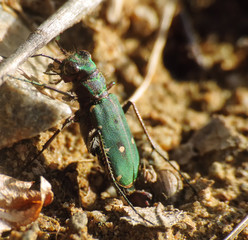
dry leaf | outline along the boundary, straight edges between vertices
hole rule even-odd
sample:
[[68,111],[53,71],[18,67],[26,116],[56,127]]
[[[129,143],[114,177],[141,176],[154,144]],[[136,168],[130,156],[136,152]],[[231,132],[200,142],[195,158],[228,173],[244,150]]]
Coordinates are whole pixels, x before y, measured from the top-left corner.
[[167,228],[171,227],[181,221],[187,216],[184,212],[177,209],[169,210],[171,211],[166,211],[164,206],[160,203],[157,206],[153,207],[142,208],[136,207],[135,208],[139,214],[143,216],[146,220],[148,220],[154,224],[155,225],[151,225],[148,223],[143,221],[131,208],[132,207],[125,207],[123,208],[126,213],[128,216],[121,217],[120,219],[126,221],[130,224],[134,226],[137,225],[143,225],[149,227],[160,227]]
[[53,194],[50,183],[41,176],[40,191],[30,190],[30,189],[34,182],[28,182],[20,181],[14,178],[1,174],[0,175],[0,234],[5,231],[11,230],[11,229],[26,225],[31,223],[37,219],[41,210],[43,206],[50,204],[53,200]]
[[135,207],[136,211],[143,217],[147,220],[154,224],[153,225],[148,223],[149,222],[145,221],[138,215],[133,210],[130,206],[124,206],[122,201],[118,199],[111,199],[105,207],[106,211],[116,211],[121,213],[125,215],[125,216],[119,218],[129,223],[130,225],[134,226],[139,225],[143,225],[147,227],[151,227],[153,228],[158,227],[167,228],[171,227],[179,222],[183,221],[187,217],[186,213],[180,210],[172,208],[169,209],[171,210],[166,210],[163,204],[159,202],[156,206],[143,208],[139,207]]

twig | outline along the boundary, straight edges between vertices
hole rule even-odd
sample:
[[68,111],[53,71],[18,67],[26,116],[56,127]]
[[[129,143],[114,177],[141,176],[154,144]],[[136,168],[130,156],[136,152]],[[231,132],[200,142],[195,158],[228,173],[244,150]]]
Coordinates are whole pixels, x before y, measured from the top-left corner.
[[94,9],[102,0],[69,0],[54,14],[50,17],[33,32],[23,44],[7,59],[0,66],[0,86],[4,81],[3,77],[7,74],[13,73],[18,67],[22,63],[29,57],[35,53],[38,50],[44,46],[55,37],[80,20],[84,16]]
[[136,102],[143,94],[146,90],[150,84],[154,75],[159,60],[161,56],[162,51],[166,43],[167,39],[168,31],[175,13],[177,5],[178,0],[169,0],[165,2],[165,6],[163,12],[163,16],[161,24],[158,35],[151,54],[147,67],[147,73],[142,84],[141,85],[130,98],[129,100],[133,102]]
[[191,20],[186,11],[184,7],[183,8],[182,6],[181,11],[179,11],[179,16],[181,17],[185,33],[186,37],[187,37],[188,47],[191,52],[192,55],[197,63],[203,70],[207,70],[209,68],[208,63],[205,59],[205,58],[199,45],[199,42],[197,38],[196,34],[192,25],[193,25]]
[[240,232],[244,230],[245,226],[246,228],[248,224],[248,214],[234,229],[230,232],[226,238],[223,239],[226,240],[232,240],[236,237],[237,237]]
[[114,24],[118,23],[120,21],[122,12],[123,10],[124,1],[122,0],[110,0],[109,3],[109,5],[107,9],[107,12],[106,16],[109,23]]

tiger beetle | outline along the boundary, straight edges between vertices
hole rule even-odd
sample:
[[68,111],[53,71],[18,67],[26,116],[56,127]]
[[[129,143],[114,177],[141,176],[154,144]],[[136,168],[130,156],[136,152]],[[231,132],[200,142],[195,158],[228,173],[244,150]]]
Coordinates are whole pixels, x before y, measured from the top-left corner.
[[[141,216],[137,211],[129,200],[127,196],[135,192],[134,184],[138,176],[140,159],[136,144],[127,122],[125,115],[128,109],[132,106],[140,123],[154,150],[158,152],[167,162],[169,160],[155,146],[147,131],[139,113],[134,103],[130,101],[126,102],[122,108],[116,96],[108,91],[115,83],[106,84],[104,76],[97,68],[91,57],[90,53],[84,50],[70,54],[60,47],[66,58],[61,60],[42,54],[33,55],[32,57],[43,56],[51,59],[55,62],[49,64],[46,74],[59,75],[64,82],[73,84],[73,90],[77,97],[61,91],[49,86],[28,80],[23,80],[45,88],[53,90],[75,99],[79,102],[80,108],[75,115],[66,119],[61,128],[57,130],[43,147],[36,158],[42,154],[42,153],[63,128],[73,122],[79,122],[81,132],[89,152],[94,155],[104,164],[115,187],[138,216],[148,223],[153,225],[153,223]],[[140,197],[145,198],[145,193],[140,191]],[[181,172],[178,173],[185,179]]]

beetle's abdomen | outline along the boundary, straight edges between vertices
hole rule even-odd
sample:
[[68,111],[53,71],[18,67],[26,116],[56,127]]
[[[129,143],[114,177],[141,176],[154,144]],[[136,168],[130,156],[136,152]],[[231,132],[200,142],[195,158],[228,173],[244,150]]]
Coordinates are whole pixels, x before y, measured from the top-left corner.
[[131,188],[133,184],[137,177],[139,164],[139,156],[137,148],[135,142],[128,125],[124,113],[120,104],[117,98],[114,94],[109,94],[109,96],[103,99],[97,104],[92,106],[90,110],[92,119],[95,123],[94,124],[99,130],[101,133],[103,142],[104,150],[107,154],[109,162],[116,180],[118,184],[125,188]]

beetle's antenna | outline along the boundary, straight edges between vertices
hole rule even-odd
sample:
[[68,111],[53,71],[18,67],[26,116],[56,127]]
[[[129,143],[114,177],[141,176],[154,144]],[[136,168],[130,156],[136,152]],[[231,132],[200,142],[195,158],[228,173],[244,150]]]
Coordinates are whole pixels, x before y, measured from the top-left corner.
[[43,54],[38,54],[30,56],[33,57],[39,57],[40,56],[45,57],[51,59],[56,62],[60,64],[61,64],[61,61],[57,59],[47,55]]
[[55,41],[62,53],[66,56],[67,55],[67,51],[62,47],[58,40],[55,40]]

